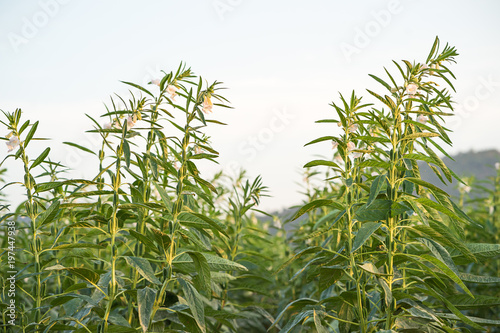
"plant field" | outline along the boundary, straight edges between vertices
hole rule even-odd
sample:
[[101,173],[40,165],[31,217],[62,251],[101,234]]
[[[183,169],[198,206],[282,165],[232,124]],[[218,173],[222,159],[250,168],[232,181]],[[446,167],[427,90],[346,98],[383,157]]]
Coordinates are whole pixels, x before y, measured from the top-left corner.
[[[332,118],[319,120],[317,125],[343,130],[340,136],[324,136],[303,144],[325,146],[324,159],[314,159],[305,165],[304,200],[289,219],[258,210],[259,201],[269,193],[263,178],[248,179],[244,171],[236,178],[221,173],[208,177],[203,172],[202,164],[216,162],[219,154],[204,131],[207,126],[221,126],[216,109],[229,106],[220,82],[207,83],[184,65],[146,86],[123,81],[130,89],[130,96],[113,96],[99,120],[89,116],[89,135],[100,136],[100,148],[94,151],[74,143],[65,143],[80,150],[96,163],[96,175],[88,179],[66,178],[66,166],[51,160],[49,146],[37,157],[30,152],[30,144],[37,139],[38,120],[24,119],[21,110],[3,111],[4,141],[5,161],[13,159],[24,172],[24,179],[6,179],[0,172],[1,186],[23,186],[26,201],[14,208],[5,196],[0,197],[2,291],[0,297],[2,313],[0,332],[211,332],[500,332],[500,165],[496,163],[496,175],[487,187],[456,175],[438,156],[448,156],[447,149],[451,144],[445,119],[453,116],[454,76],[451,69],[458,54],[454,47],[441,45],[437,37],[425,62],[396,61],[380,75],[369,75],[381,85],[378,91],[367,90],[364,99],[355,92],[340,96],[331,104]],[[452,198],[446,191],[420,178],[419,165],[427,164],[443,183],[459,183],[460,198]],[[368,97],[376,103],[364,103]]]

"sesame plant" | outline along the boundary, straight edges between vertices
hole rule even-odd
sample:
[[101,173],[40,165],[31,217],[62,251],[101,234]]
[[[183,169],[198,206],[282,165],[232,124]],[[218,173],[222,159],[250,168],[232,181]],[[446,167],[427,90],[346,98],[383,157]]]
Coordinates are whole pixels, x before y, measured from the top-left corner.
[[[101,122],[89,116],[95,127],[89,132],[100,137],[101,145],[94,150],[72,143],[65,143],[93,157],[97,165],[95,177],[88,179],[66,179],[63,165],[49,161],[49,147],[34,159],[29,157],[29,144],[35,140],[38,123],[22,119],[22,111],[4,112],[5,120],[1,122],[9,131],[7,145],[10,153],[5,159],[15,159],[24,169],[24,180],[6,185],[20,185],[26,189],[26,200],[12,213],[2,206],[2,224],[16,222],[16,275],[17,301],[15,325],[6,325],[7,281],[3,280],[2,304],[3,322],[2,331],[37,332],[65,331],[70,332],[201,332],[238,331],[238,325],[247,325],[246,319],[269,321],[267,313],[244,282],[267,272],[260,280],[270,280],[272,268],[250,259],[258,254],[257,248],[267,235],[261,228],[248,225],[249,214],[265,190],[260,178],[243,186],[226,189],[220,195],[213,183],[203,178],[196,164],[200,161],[216,162],[218,154],[203,131],[206,126],[223,124],[208,117],[214,106],[227,108],[227,100],[219,94],[220,83],[207,84],[182,65],[176,72],[165,73],[164,78],[150,82],[155,90],[124,81],[132,90],[128,101],[119,96],[112,98]],[[2,254],[2,270],[7,271],[7,262]],[[256,267],[260,267],[248,275],[240,274]],[[4,255],[9,245],[3,240]],[[260,293],[269,296],[262,288]]]
[[317,121],[340,126],[342,134],[321,137],[308,143],[333,142],[336,158],[314,160],[306,164],[306,168],[325,167],[335,174],[324,181],[336,184],[336,189],[308,202],[295,213],[294,220],[306,213],[324,216],[312,224],[308,218],[309,234],[299,233],[294,239],[310,238],[308,243],[297,246],[295,255],[278,268],[277,273],[300,263],[298,271],[307,282],[303,290],[280,309],[272,328],[282,325],[280,332],[357,332],[400,331],[433,332],[485,330],[485,325],[500,325],[499,320],[471,316],[465,310],[498,304],[499,299],[485,294],[473,294],[468,286],[472,283],[486,284],[495,280],[488,276],[471,274],[458,265],[464,260],[477,263],[479,252],[487,257],[498,255],[498,245],[470,243],[463,235],[466,228],[479,228],[478,222],[470,217],[440,188],[421,179],[418,163],[427,163],[442,182],[461,181],[439,158],[438,153],[448,156],[443,146],[452,144],[447,134],[444,118],[453,114],[452,98],[449,89],[454,90],[452,82],[454,76],[449,67],[458,55],[454,47],[447,45],[441,49],[437,38],[425,62],[394,62],[397,76],[385,69],[386,80],[370,74],[383,88],[383,92],[367,91],[376,103],[365,103],[353,92],[348,99],[340,94],[340,102],[331,104],[337,118]]
[[[0,332],[126,332],[419,332],[492,331],[499,322],[498,263],[499,173],[481,201],[468,197],[469,186],[449,169],[438,155],[448,156],[444,147],[452,144],[444,120],[453,114],[453,74],[448,66],[456,61],[457,50],[436,40],[425,62],[394,62],[397,76],[385,69],[386,79],[371,75],[384,91],[367,91],[374,103],[365,103],[354,93],[331,105],[336,117],[319,121],[341,132],[319,138],[306,144],[333,143],[333,155],[305,164],[304,202],[288,222],[283,215],[274,216],[257,209],[268,190],[260,176],[249,180],[244,171],[234,177],[221,172],[210,177],[203,171],[206,163],[217,163],[219,154],[206,134],[207,126],[225,125],[213,118],[212,109],[231,106],[221,93],[221,82],[206,82],[184,65],[145,86],[123,81],[130,90],[128,97],[113,95],[100,118],[87,115],[93,127],[87,133],[98,139],[92,148],[64,141],[94,162],[89,179],[70,178],[67,166],[52,160],[49,146],[35,153],[44,140],[36,134],[40,122],[24,119],[20,109],[4,113],[1,122],[8,134],[3,138],[9,151],[0,164],[0,187],[19,186],[25,191],[25,201],[13,209],[7,197],[0,194],[0,268],[9,274],[1,275],[0,310]],[[442,189],[421,179],[418,168],[426,162],[443,183],[460,182],[461,198],[456,202]],[[6,180],[4,164],[8,159],[23,171],[22,179]],[[15,309],[11,310],[13,286]]]
[[[474,295],[485,295],[480,303],[477,303],[475,307],[467,309],[467,313],[472,316],[493,319],[497,319],[500,311],[500,260],[499,256],[500,252],[500,162],[495,165],[496,174],[485,181],[475,181],[471,176],[467,181],[467,186],[459,186],[459,205],[472,219],[480,224],[481,228],[466,226],[463,233],[470,244],[470,248],[477,260],[476,262],[454,252],[450,253],[456,258],[456,262],[462,271],[472,275],[488,276],[487,283],[479,281],[467,285]],[[493,244],[488,247],[483,246],[485,242]]]

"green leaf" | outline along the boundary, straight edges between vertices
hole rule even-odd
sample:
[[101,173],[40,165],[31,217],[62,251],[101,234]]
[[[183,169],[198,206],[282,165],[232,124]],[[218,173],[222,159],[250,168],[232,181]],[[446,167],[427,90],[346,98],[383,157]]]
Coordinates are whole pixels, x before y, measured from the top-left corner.
[[125,161],[127,167],[130,167],[130,146],[127,140],[123,140],[123,150]]
[[471,274],[463,273],[459,273],[459,276],[463,282],[469,282],[483,284],[500,283],[500,277],[484,276],[480,276]]
[[284,263],[278,268],[274,274],[276,274],[292,263],[292,262],[301,257],[304,255],[311,253],[317,253],[321,252],[324,248],[317,246],[312,246],[314,247],[309,247],[301,251],[296,254],[291,258]]
[[196,222],[201,223],[211,229],[219,232],[228,237],[228,236],[225,230],[225,225],[216,220],[206,216],[202,214],[191,212],[183,212],[178,215],[178,221],[183,222]]
[[401,139],[398,141],[409,140],[413,140],[419,138],[425,138],[436,137],[440,135],[438,133],[426,132],[418,132],[416,133],[412,133],[405,136]]
[[313,305],[318,303],[316,300],[308,298],[302,298],[291,302],[279,313],[272,325],[268,328],[268,333],[273,328],[278,326],[279,322],[286,312],[289,311],[292,313],[296,313],[305,306],[309,305]]
[[203,300],[198,292],[191,283],[181,278],[177,278],[178,281],[183,291],[189,307],[192,313],[195,320],[202,332],[206,332],[205,320]]
[[107,244],[102,244],[88,243],[81,242],[77,243],[72,243],[62,244],[54,247],[49,250],[61,250],[79,248],[89,248],[102,249],[106,248]]
[[[496,257],[500,255],[500,244],[494,244],[474,243],[464,244],[470,251],[479,261],[483,262],[488,259]],[[452,251],[450,254],[455,261],[460,264],[464,264],[470,262],[471,260],[466,258],[463,254],[457,251]]]
[[[500,320],[496,320],[481,318],[469,316],[462,316],[466,318],[470,321],[470,322],[478,324],[494,326],[500,326]],[[436,313],[437,316],[443,318],[455,320],[463,320],[465,319],[460,316],[454,315],[455,314],[443,313]],[[480,329],[484,331],[483,327]],[[474,326],[475,327],[479,329],[478,327]]]
[[55,200],[45,211],[38,216],[36,220],[36,224],[39,228],[48,223],[52,222],[54,218],[55,218],[59,211],[60,203],[58,200]]
[[305,168],[316,166],[327,166],[339,169],[341,168],[335,163],[331,161],[325,160],[314,160],[304,165],[304,169]]
[[458,270],[456,266],[448,252],[442,245],[431,239],[425,238],[416,238],[417,241],[419,241],[425,245],[431,252],[435,257],[445,264],[457,275],[458,275]]
[[141,86],[138,85],[133,83],[124,81],[119,81],[125,84],[129,85],[138,89],[146,93],[152,97],[155,98],[155,96],[150,92],[146,89]]
[[365,206],[365,207],[369,207],[373,202],[383,187],[387,178],[385,174],[384,175],[380,175],[378,176],[374,179],[370,188],[370,192],[369,197]]
[[156,296],[157,291],[146,286],[145,288],[137,290],[137,296],[138,308],[140,324],[142,328],[143,332],[147,332],[149,325]]
[[157,248],[156,246],[151,239],[144,235],[139,233],[136,231],[132,229],[129,229],[129,232],[131,236],[132,236],[145,245],[146,247],[155,252],[158,254],[160,253]]
[[387,90],[391,91],[391,86],[381,79],[374,75],[370,74],[368,75],[384,86]]
[[405,180],[413,183],[427,188],[432,190],[433,191],[438,192],[446,196],[449,196],[445,191],[434,185],[421,179],[412,177],[407,177],[403,179]]
[[492,307],[500,305],[500,298],[492,296],[480,295],[474,295],[474,297],[470,297],[469,295],[452,295],[446,297],[453,305],[459,309],[469,309],[485,307]]
[[32,169],[43,162],[48,155],[50,151],[50,148],[48,147],[43,151],[31,165],[30,167],[30,171]]
[[333,200],[322,199],[318,199],[308,203],[299,209],[296,213],[292,219],[292,221],[295,220],[304,214],[308,212],[313,209],[324,206],[331,205],[335,203]]
[[392,200],[380,199],[376,199],[367,208],[366,204],[360,207],[355,213],[355,219],[361,222],[375,221],[386,220],[390,216],[392,204]]
[[24,148],[26,148],[33,137],[36,131],[37,127],[39,123],[39,121],[36,121],[32,126],[26,137],[24,141]]
[[365,243],[376,230],[380,227],[382,223],[369,222],[365,222],[358,231],[355,238],[352,246],[351,253],[355,252],[358,249]]
[[152,268],[148,260],[143,258],[128,256],[124,256],[125,259],[129,265],[136,269],[139,274],[152,283],[160,285],[162,284],[160,280],[156,277]]
[[470,295],[472,296],[472,294],[460,278],[457,273],[440,260],[433,256],[425,254],[424,254],[419,257],[431,263],[442,272],[450,279],[462,287],[462,289]]
[[69,142],[64,142],[62,143],[71,146],[72,146],[86,152],[90,153],[94,155],[96,155],[97,154],[93,151],[87,148],[82,146],[75,143]]
[[92,284],[94,285],[98,282],[100,278],[99,274],[92,270],[85,268],[78,268],[73,267],[69,268],[64,268],[64,270],[66,270],[70,273],[77,276],[81,279],[87,281]]
[[211,277],[210,268],[206,259],[201,253],[193,251],[187,251],[186,253],[190,256],[194,263],[197,274],[197,278],[203,290],[209,295],[211,294]]
[[303,146],[306,146],[317,143],[330,140],[334,140],[337,138],[333,136],[326,136],[313,140]]
[[[211,271],[249,271],[246,267],[240,264],[230,260],[220,257],[216,255],[206,253],[202,253],[206,259]],[[194,264],[192,260],[188,254],[183,253],[173,260],[174,267],[188,271],[194,271]]]

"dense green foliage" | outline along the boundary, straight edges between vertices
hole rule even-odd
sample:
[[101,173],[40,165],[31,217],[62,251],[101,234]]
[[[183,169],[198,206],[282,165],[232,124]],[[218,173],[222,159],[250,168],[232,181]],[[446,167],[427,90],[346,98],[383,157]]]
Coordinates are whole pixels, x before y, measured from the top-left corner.
[[[103,117],[109,123],[105,125],[89,116],[94,126],[89,132],[102,138],[98,152],[73,143],[66,143],[93,157],[99,170],[93,179],[65,179],[65,166],[49,160],[50,147],[33,160],[28,146],[36,137],[38,122],[23,120],[21,110],[4,113],[11,153],[5,159],[15,159],[24,169],[24,179],[6,185],[20,184],[26,189],[26,201],[13,211],[7,204],[2,206],[2,271],[7,273],[12,256],[16,263],[16,326],[8,324],[9,280],[2,278],[3,332],[377,332],[381,331],[442,332],[482,330],[500,325],[497,315],[500,303],[499,229],[500,225],[500,170],[480,201],[469,196],[469,188],[437,155],[447,153],[441,145],[451,145],[443,119],[453,113],[451,94],[453,75],[448,67],[458,53],[452,46],[441,49],[437,38],[425,63],[395,62],[399,80],[386,69],[387,80],[370,75],[385,88],[385,93],[368,92],[377,104],[363,104],[354,92],[347,98],[340,96],[340,103],[331,103],[336,118],[317,121],[342,128],[342,135],[321,137],[307,144],[334,143],[334,156],[306,163],[305,201],[290,220],[302,219],[294,229],[284,228],[282,223],[295,224],[257,210],[257,205],[267,191],[260,177],[249,181],[243,171],[235,180],[221,173],[208,180],[197,167],[201,161],[216,162],[218,154],[203,131],[206,126],[224,125],[208,116],[214,107],[228,107],[228,102],[220,93],[220,82],[209,85],[181,65],[177,71],[168,73],[150,89],[125,81],[133,90],[129,99],[112,100]],[[457,203],[443,190],[420,178],[419,163],[426,163],[444,184],[454,180],[463,183]],[[15,222],[15,249],[7,229]]]

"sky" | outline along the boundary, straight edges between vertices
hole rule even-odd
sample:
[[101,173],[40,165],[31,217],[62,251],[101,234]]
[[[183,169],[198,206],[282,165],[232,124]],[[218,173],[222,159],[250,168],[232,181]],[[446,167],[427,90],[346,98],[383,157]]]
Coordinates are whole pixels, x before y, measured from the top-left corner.
[[[105,112],[104,105],[112,94],[127,95],[128,88],[120,80],[145,84],[165,71],[174,70],[184,61],[194,72],[210,82],[221,80],[228,89],[224,92],[234,109],[214,108],[213,118],[229,125],[206,129],[219,153],[219,166],[203,165],[201,172],[207,178],[220,168],[230,173],[243,166],[251,178],[261,175],[271,197],[262,199],[261,208],[272,212],[301,202],[304,198],[300,191],[304,164],[320,155],[332,156],[329,144],[303,147],[306,143],[320,136],[335,134],[337,129],[327,124],[315,124],[316,120],[335,117],[330,103],[338,101],[338,93],[350,94],[352,90],[368,99],[367,89],[381,89],[367,74],[383,75],[384,65],[394,74],[393,60],[424,61],[436,36],[445,44],[456,46],[460,55],[452,69],[456,76],[456,114],[448,123],[454,145],[447,151],[455,153],[473,150],[500,149],[500,64],[498,57],[500,50],[500,1],[445,0],[441,1],[377,0],[344,1],[250,0],[133,1],[129,0],[87,1],[66,0],[14,1],[0,0],[0,109],[9,112],[22,107],[24,119],[40,120],[38,135],[52,140],[33,144],[33,157],[47,145],[51,147],[51,159],[72,167],[74,177],[94,177],[96,163],[61,142],[72,141],[93,149],[96,145],[85,131],[93,127],[85,113],[96,117]],[[19,161],[10,161],[3,166],[8,168],[7,181],[23,180]],[[5,190],[13,204],[23,199],[21,190],[13,186]],[[0,159],[7,153],[7,146],[0,147]],[[0,130],[0,135],[8,135],[7,129]]]

